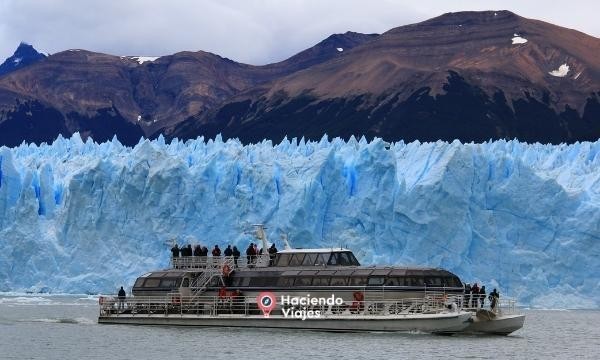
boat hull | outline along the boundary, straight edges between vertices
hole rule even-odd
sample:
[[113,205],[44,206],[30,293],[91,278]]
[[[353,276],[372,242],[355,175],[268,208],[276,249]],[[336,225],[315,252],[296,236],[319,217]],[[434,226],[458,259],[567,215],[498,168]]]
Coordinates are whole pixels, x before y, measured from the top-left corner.
[[455,333],[463,331],[470,325],[470,314],[466,312],[443,314],[402,315],[388,316],[365,316],[355,317],[330,315],[319,318],[302,320],[284,317],[280,315],[276,315],[266,318],[260,315],[250,315],[246,316],[234,315],[175,315],[153,314],[138,315],[122,314],[107,316],[100,316],[97,322],[105,324],[163,325],[210,327],[266,328],[287,329],[299,329],[340,332],[360,332],[365,331],[388,332],[405,332],[414,331],[434,333]]
[[525,320],[525,315],[521,314],[511,314],[490,316],[489,312],[485,311],[480,311],[476,313],[472,313],[471,322],[469,326],[463,331],[464,333],[479,334],[508,335],[522,328]]

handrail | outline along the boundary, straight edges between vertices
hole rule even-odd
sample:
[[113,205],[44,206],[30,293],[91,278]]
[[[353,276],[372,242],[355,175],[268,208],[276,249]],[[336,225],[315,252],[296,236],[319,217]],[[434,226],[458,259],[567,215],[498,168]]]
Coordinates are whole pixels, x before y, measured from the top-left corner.
[[[247,316],[262,314],[257,305],[255,297],[248,297],[231,294],[224,296],[180,296],[176,293],[167,296],[155,297],[128,297],[120,300],[116,297],[101,297],[100,316],[109,317],[124,314],[128,316],[166,315],[205,315],[216,316],[225,314]],[[307,307],[312,310],[320,310],[323,316],[386,316],[446,313],[460,311],[460,301],[456,297],[451,300],[439,298],[423,297],[392,300],[345,301],[339,305],[315,305]],[[282,307],[278,299],[276,306],[270,315],[282,315]]]
[[211,256],[191,256],[171,258],[171,267],[175,269],[181,269],[185,270],[194,269],[202,269],[221,268],[226,261],[231,264],[232,268],[241,269],[259,267],[268,267],[270,264],[270,254],[262,254],[264,255],[242,256],[236,259],[232,256],[215,257]]

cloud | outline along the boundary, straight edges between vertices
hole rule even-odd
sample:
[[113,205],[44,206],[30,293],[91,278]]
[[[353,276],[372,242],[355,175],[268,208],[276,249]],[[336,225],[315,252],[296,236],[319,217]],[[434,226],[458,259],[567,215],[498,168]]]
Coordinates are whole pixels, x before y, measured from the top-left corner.
[[10,56],[20,41],[30,42],[39,50],[52,53],[71,48],[81,48],[118,55],[164,55],[185,50],[206,50],[241,62],[260,64],[282,60],[318,42],[333,33],[355,31],[367,33],[382,32],[394,27],[423,20],[450,11],[508,8],[522,15],[547,20],[594,34],[600,33],[600,27],[594,19],[596,4],[585,0],[578,6],[571,0],[568,14],[559,5],[552,7],[545,2],[499,1],[432,1],[426,2],[404,1],[332,0],[328,1],[306,0],[288,0],[284,1],[262,0],[231,1],[219,0],[172,0],[168,1],[146,0],[97,1],[85,0],[2,0],[0,6],[0,59]]

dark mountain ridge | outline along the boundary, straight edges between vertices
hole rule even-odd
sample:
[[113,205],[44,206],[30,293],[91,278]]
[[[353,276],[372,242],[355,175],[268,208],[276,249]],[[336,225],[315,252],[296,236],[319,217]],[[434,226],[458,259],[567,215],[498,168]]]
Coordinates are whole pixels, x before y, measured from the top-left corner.
[[198,115],[165,132],[171,137],[188,138],[201,134],[211,136],[221,132],[224,137],[238,137],[244,142],[255,142],[267,137],[277,142],[285,136],[318,139],[324,134],[346,138],[353,136],[381,137],[387,140],[428,141],[458,139],[465,142],[505,138],[533,142],[556,143],[600,139],[600,60],[600,40],[582,33],[535,20],[525,19],[507,11],[450,13],[421,23],[395,28],[370,41],[355,47],[342,56],[237,95],[217,108]]
[[[351,48],[376,36],[353,33],[333,35],[317,45],[281,62],[260,66],[245,65],[207,52],[182,52],[153,59],[109,55],[76,49],[60,52],[28,67],[11,72],[0,78],[0,144],[13,146],[24,141],[37,143],[51,141],[59,134],[67,136],[77,131],[84,137],[91,136],[98,141],[104,141],[116,134],[120,140],[128,144],[134,144],[142,136],[149,136],[165,127],[172,126],[196,114],[208,111],[234,95],[258,85],[328,60],[341,54],[335,47]],[[106,129],[101,127],[106,120]]]

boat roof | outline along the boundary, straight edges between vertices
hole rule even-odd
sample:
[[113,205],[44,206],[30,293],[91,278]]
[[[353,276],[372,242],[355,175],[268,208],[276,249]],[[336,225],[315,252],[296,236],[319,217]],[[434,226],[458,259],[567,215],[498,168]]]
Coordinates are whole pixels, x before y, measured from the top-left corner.
[[342,252],[351,252],[351,250],[349,249],[343,248],[339,247],[341,248],[307,248],[309,249],[298,248],[279,250],[278,252],[279,254],[294,253],[321,253]]

